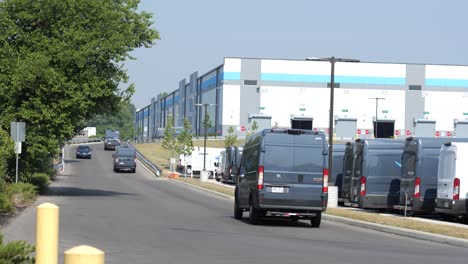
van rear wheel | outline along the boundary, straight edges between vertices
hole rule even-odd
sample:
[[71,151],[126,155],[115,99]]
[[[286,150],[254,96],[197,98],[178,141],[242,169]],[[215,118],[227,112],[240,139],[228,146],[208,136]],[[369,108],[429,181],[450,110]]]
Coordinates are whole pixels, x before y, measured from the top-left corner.
[[239,208],[239,206],[237,198],[235,198],[234,207],[234,218],[237,219],[242,219],[243,213],[243,209]]
[[251,200],[249,207],[249,223],[253,225],[254,225],[258,224],[260,215],[259,216],[259,211],[254,208],[253,205],[252,201]]
[[320,212],[321,213],[317,213],[317,215],[315,217],[311,218],[311,227],[315,228],[319,228],[321,223],[321,219],[322,213]]

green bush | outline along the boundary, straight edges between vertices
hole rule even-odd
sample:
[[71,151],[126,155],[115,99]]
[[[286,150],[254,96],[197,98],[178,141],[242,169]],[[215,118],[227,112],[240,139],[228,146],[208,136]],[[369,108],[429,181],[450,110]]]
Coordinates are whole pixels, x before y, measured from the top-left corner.
[[15,207],[23,207],[32,202],[36,199],[37,195],[37,188],[33,184],[27,183],[15,183],[7,186],[6,192],[8,197]]
[[35,264],[35,259],[30,255],[35,251],[34,247],[30,245],[23,241],[16,241],[4,244],[3,241],[3,236],[0,235],[0,264]]
[[5,214],[13,213],[15,210],[13,204],[8,196],[5,192],[1,192],[0,195],[0,213]]
[[36,186],[39,193],[41,194],[45,193],[49,184],[49,180],[50,176],[45,173],[34,173],[31,178],[30,183]]

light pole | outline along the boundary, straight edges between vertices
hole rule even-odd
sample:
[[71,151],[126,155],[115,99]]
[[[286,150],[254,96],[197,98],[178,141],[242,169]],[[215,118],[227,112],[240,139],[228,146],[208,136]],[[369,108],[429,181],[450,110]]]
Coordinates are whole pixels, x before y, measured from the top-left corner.
[[368,98],[371,100],[375,100],[376,102],[375,115],[376,113],[375,118],[375,138],[378,138],[378,132],[377,134],[378,130],[378,104],[379,100],[385,100],[385,98],[373,97],[375,98]]
[[306,58],[307,61],[326,61],[330,62],[331,66],[331,70],[330,93],[330,99],[329,122],[329,147],[328,160],[329,168],[328,166],[329,172],[329,181],[330,183],[332,178],[333,160],[333,136],[334,114],[334,97],[335,73],[335,62],[353,62],[357,63],[361,61],[355,59],[337,58],[333,56],[328,58]]
[[[207,132],[207,127],[208,126],[204,125],[204,156],[203,171],[206,172],[206,150]],[[206,119],[207,115],[208,112],[207,111],[208,106],[212,106],[216,107],[218,105],[214,104],[205,103],[201,103],[199,104],[195,104],[195,106],[204,106],[204,110],[205,114],[204,115],[204,119],[203,123]]]

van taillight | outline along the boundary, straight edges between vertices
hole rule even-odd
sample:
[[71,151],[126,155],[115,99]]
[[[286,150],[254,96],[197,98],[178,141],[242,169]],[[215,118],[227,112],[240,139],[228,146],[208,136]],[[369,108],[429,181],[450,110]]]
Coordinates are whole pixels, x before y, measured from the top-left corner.
[[322,192],[324,193],[328,193],[328,183],[329,171],[328,169],[324,169],[323,172],[323,183]]
[[259,166],[258,169],[258,182],[257,186],[258,190],[263,190],[263,186],[264,170],[264,166]]
[[360,196],[365,196],[366,194],[366,177],[364,176],[363,175],[360,179],[361,188],[360,191]]
[[418,177],[416,177],[415,180],[415,185],[414,198],[420,198],[420,193],[421,179]]
[[453,200],[459,200],[460,196],[460,180],[459,178],[455,178],[454,180],[453,191]]

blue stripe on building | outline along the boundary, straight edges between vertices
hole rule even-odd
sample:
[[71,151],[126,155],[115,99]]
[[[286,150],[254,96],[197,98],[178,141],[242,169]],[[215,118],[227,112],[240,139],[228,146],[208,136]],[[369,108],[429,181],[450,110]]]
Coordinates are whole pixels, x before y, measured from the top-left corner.
[[225,80],[240,80],[240,72],[223,72],[221,77],[223,77],[220,79]]
[[[385,85],[405,85],[406,80],[405,78],[391,77],[383,77],[361,76],[343,76],[335,75],[335,82],[345,84],[362,84]],[[266,73],[262,73],[261,76],[262,81],[271,81],[294,82],[309,82],[326,83],[330,82],[330,75],[316,75],[294,74],[286,74]]]
[[426,86],[436,86],[455,87],[468,87],[468,80],[458,79],[426,79]]

